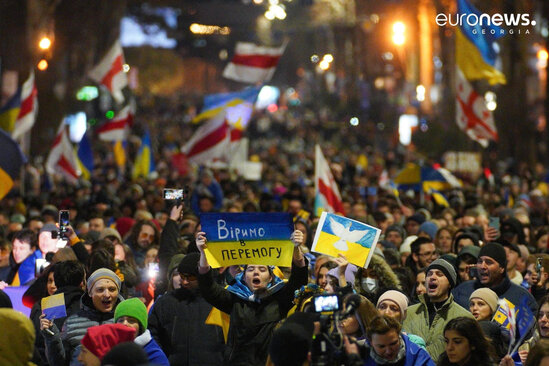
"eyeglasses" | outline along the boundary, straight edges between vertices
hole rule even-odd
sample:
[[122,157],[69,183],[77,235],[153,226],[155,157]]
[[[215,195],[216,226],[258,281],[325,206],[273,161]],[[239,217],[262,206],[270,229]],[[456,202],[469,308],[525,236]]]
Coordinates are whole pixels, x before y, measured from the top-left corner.
[[155,236],[154,234],[148,234],[144,232],[141,232],[139,236],[140,238],[144,239],[148,238],[150,240],[154,240]]
[[424,257],[432,257],[438,255],[436,251],[432,251],[430,252],[418,253],[419,256]]
[[180,276],[181,280],[185,280],[189,282],[198,280],[196,275],[188,274],[180,274]]

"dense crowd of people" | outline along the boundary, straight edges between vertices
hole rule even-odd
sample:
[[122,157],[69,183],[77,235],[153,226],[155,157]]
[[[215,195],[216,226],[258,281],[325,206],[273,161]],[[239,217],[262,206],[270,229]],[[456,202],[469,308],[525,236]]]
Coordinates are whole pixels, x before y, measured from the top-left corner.
[[[489,174],[464,178],[464,187],[446,191],[449,206],[439,205],[426,193],[409,191],[396,194],[378,181],[385,170],[390,178],[412,157],[399,149],[358,148],[360,138],[370,139],[353,128],[313,129],[297,123],[304,117],[286,114],[282,117],[261,116],[249,126],[251,160],[263,162],[262,180],[248,182],[224,166],[196,169],[175,159],[175,139],[188,138],[186,130],[173,136],[177,123],[156,132],[156,175],[149,179],[129,180],[129,166],[117,167],[110,148],[97,144],[96,166],[89,180],[72,185],[57,179],[46,179],[38,162],[26,165],[21,184],[0,202],[0,289],[24,286],[23,304],[31,309],[29,318],[11,309],[11,298],[0,290],[0,325],[11,332],[0,332],[0,365],[120,365],[124,364],[179,365],[480,365],[538,365],[549,360],[549,253],[549,203],[544,169],[501,163]],[[294,221],[292,268],[281,268],[250,263],[212,269],[204,253],[209,238],[200,225],[201,212],[288,212]],[[331,141],[322,145],[343,197],[344,215],[379,228],[382,233],[367,268],[357,268],[343,256],[334,258],[311,251],[319,216],[314,210],[314,142]],[[315,298],[335,293],[343,308],[330,316],[315,311]],[[48,318],[40,300],[62,293],[66,315]],[[185,201],[176,203],[162,199],[163,187],[187,188]],[[59,232],[59,210],[69,210],[71,223],[64,234]],[[520,321],[532,326],[515,331],[504,309],[510,309]]]

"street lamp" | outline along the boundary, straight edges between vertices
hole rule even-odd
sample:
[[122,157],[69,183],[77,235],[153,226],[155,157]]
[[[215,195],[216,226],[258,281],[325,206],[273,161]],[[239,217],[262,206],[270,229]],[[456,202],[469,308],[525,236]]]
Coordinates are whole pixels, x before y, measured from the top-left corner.
[[400,21],[396,21],[393,25],[392,28],[393,32],[392,39],[393,43],[398,46],[402,46],[405,42],[406,40],[405,33],[406,27],[404,23]]
[[52,43],[49,37],[45,36],[41,38],[38,45],[39,45],[39,48],[43,50],[48,50],[51,46]]

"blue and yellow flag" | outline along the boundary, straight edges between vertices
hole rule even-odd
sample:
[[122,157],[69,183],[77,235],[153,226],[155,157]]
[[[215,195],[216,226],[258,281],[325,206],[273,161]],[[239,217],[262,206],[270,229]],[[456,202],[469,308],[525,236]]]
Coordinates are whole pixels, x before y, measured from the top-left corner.
[[498,307],[495,312],[493,316],[492,321],[499,323],[503,327],[509,330],[513,335],[513,339],[515,334],[516,324],[516,314],[515,305],[505,298],[500,300],[498,303]]
[[78,164],[79,164],[83,179],[90,180],[91,176],[94,166],[93,152],[92,151],[91,142],[88,133],[85,133],[80,142],[78,146],[77,153]]
[[430,189],[429,192],[431,195],[434,201],[439,205],[445,207],[450,207],[450,205],[447,199],[442,192],[439,191],[434,189]]
[[208,241],[208,248],[204,251],[209,264],[214,268],[225,266],[245,264],[272,265],[287,267],[291,266],[294,247],[291,238],[293,230],[293,224],[289,213],[204,213],[200,215],[201,228],[206,234]]
[[319,221],[317,230],[312,245],[312,251],[315,252],[329,255],[337,258],[339,254],[343,254],[349,262],[363,268],[367,267],[372,256],[377,242],[380,236],[381,230],[355,220],[340,216],[331,213],[323,212]]
[[63,293],[58,294],[42,298],[41,303],[42,311],[47,319],[50,320],[66,317],[67,316],[64,295]]
[[0,201],[12,188],[15,180],[19,178],[20,170],[27,160],[16,141],[15,141],[4,131],[0,130],[0,144],[1,148],[0,159]]
[[6,102],[6,104],[0,107],[0,129],[10,133],[13,131],[16,121],[20,111],[21,103],[21,89],[19,88],[15,94]]
[[473,25],[466,21],[467,17],[461,14],[475,14],[478,20],[482,14],[475,7],[466,0],[458,0],[458,12],[457,16],[464,20],[456,28],[456,63],[468,80],[486,79],[491,84],[506,84],[506,79],[504,74],[495,68],[497,55],[494,45],[495,41],[503,35],[500,27],[493,24],[487,24],[481,25],[480,21]]
[[141,176],[142,177],[148,178],[155,169],[152,147],[149,133],[150,132],[146,131],[142,139],[142,143],[137,155],[134,165],[132,173],[132,178],[135,179]]
[[[255,102],[262,87],[250,87],[238,92],[212,94],[204,97],[204,104],[200,113],[193,119],[193,123],[197,123],[206,119],[211,119],[225,109],[242,105],[247,105],[251,108]],[[242,121],[239,125],[244,125],[248,121]],[[240,110],[239,113],[243,113]]]
[[115,161],[118,167],[121,169],[125,166],[126,162],[126,150],[125,152],[126,145],[126,141],[118,140],[114,143],[113,148],[113,152]]

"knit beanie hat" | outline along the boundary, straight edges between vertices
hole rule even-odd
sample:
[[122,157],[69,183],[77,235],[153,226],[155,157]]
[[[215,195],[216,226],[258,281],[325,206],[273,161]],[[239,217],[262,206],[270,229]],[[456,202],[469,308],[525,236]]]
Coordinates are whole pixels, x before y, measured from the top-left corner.
[[198,263],[200,258],[200,254],[198,253],[189,253],[182,259],[178,266],[178,270],[180,274],[187,274],[198,275]]
[[104,324],[102,325],[90,327],[81,341],[81,344],[87,348],[87,349],[101,360],[114,346],[120,343],[133,341],[135,338],[135,329],[126,326],[121,324]]
[[269,354],[275,365],[294,366],[300,366],[307,359],[307,355],[311,346],[312,342],[314,327],[314,319],[304,316],[299,313],[294,313],[277,329],[273,333],[271,342],[269,346]]
[[443,272],[443,273],[447,278],[449,282],[451,288],[455,287],[457,276],[454,266],[447,261],[441,258],[438,258],[429,265],[426,270],[426,273],[433,269],[437,269]]
[[401,292],[394,290],[388,290],[382,294],[379,298],[377,302],[377,306],[386,300],[390,300],[399,306],[400,311],[402,320],[405,318],[408,305],[408,299],[406,295]]
[[498,243],[490,242],[481,247],[478,257],[487,256],[493,259],[499,263],[500,267],[505,269],[507,262],[506,257],[506,253],[502,245]]
[[134,318],[138,320],[141,326],[142,331],[143,330],[147,329],[148,321],[148,316],[146,307],[140,299],[136,298],[132,298],[123,301],[119,303],[115,310],[114,317],[114,321],[117,322],[120,317],[126,316]]
[[405,253],[410,253],[411,251],[411,243],[417,239],[417,236],[415,235],[410,235],[412,236],[408,236],[401,245],[399,249],[399,252],[401,255]]
[[416,213],[406,219],[406,222],[411,221],[413,221],[419,224],[419,225],[423,224],[426,220],[425,216],[419,213]]
[[121,281],[119,277],[112,271],[106,268],[99,268],[91,274],[87,281],[87,286],[88,294],[90,294],[93,287],[98,280],[103,279],[108,279],[114,282],[119,290],[121,286]]
[[388,227],[387,228],[385,232],[385,237],[387,237],[388,233],[393,231],[399,233],[399,234],[403,240],[406,236],[406,234],[405,230],[402,226],[398,225],[394,224],[396,225],[391,225]]
[[426,221],[420,225],[418,233],[425,233],[429,236],[431,240],[434,240],[438,227],[436,224],[430,221]]
[[142,365],[149,365],[149,361],[147,355],[142,347],[137,344],[133,342],[123,342],[113,347],[104,357],[102,361],[101,365],[110,366]]
[[478,298],[486,302],[486,303],[490,308],[492,312],[494,314],[498,306],[498,297],[496,293],[492,290],[488,288],[484,287],[476,289],[470,296],[469,299],[470,300],[474,298]]

